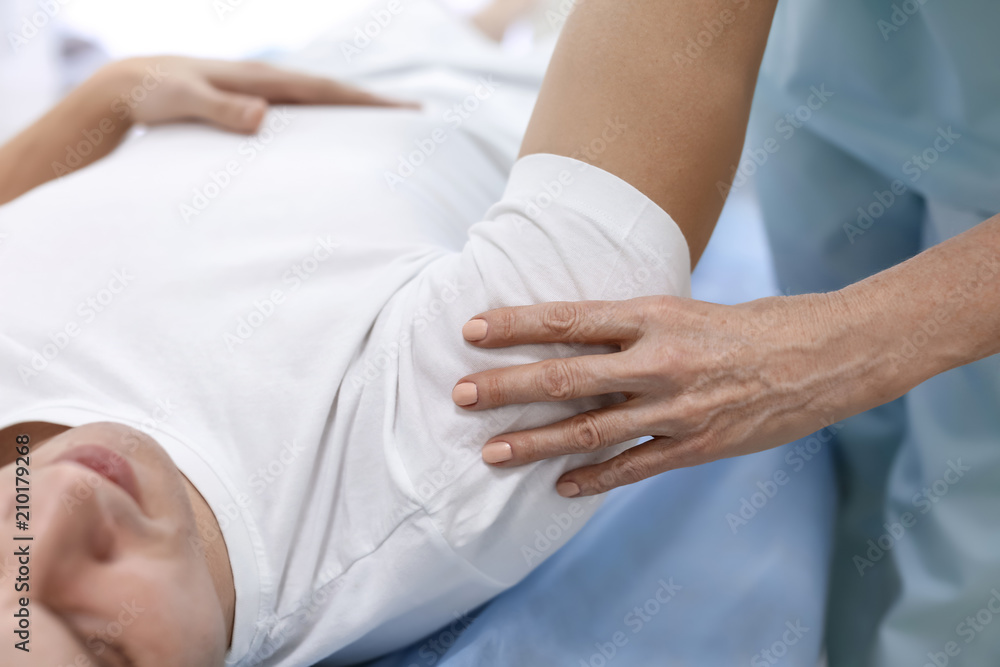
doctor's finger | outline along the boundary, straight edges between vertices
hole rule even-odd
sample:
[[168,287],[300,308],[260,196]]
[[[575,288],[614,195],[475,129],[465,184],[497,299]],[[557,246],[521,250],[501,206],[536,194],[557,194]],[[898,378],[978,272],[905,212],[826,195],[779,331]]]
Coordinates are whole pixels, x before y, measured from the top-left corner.
[[600,301],[581,301],[577,302],[554,302],[536,305],[493,309],[476,316],[463,326],[463,338],[479,347],[494,348],[525,344],[546,343],[621,344],[635,341],[641,333],[642,316],[632,302]]
[[487,409],[505,405],[560,401],[620,392],[629,393],[638,389],[638,381],[620,373],[628,365],[620,360],[622,353],[603,354],[551,359],[529,364],[485,371],[467,376],[455,386],[452,397],[455,404],[468,409]]
[[675,440],[669,437],[657,437],[631,448],[606,462],[577,469],[564,474],[557,483],[556,489],[559,494],[565,497],[589,496],[607,492],[618,487],[632,484],[671,470],[706,463],[715,459],[707,457],[703,449],[694,443]]
[[644,421],[642,413],[628,402],[583,413],[557,423],[529,430],[501,435],[491,438],[482,449],[482,457],[485,462],[500,467],[517,466],[563,455],[598,452],[614,445],[643,436],[648,430],[643,427]]

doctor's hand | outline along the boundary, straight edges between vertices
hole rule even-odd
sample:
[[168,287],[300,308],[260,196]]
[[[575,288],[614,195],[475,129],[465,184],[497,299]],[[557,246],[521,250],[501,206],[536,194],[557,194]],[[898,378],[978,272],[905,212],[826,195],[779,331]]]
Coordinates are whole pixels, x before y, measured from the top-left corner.
[[874,360],[884,353],[864,327],[846,326],[847,321],[863,323],[866,312],[837,293],[767,298],[731,307],[675,297],[648,297],[616,302],[564,302],[493,310],[472,318],[462,329],[465,339],[480,349],[535,343],[596,344],[619,347],[616,352],[558,359],[468,375],[457,384],[452,399],[467,410],[484,410],[499,406],[619,393],[626,400],[544,427],[493,437],[483,448],[483,460],[499,467],[516,466],[560,455],[598,451],[633,438],[653,435],[653,439],[634,447],[605,462],[567,472],[558,482],[557,491],[567,497],[596,494],[670,470],[759,451],[791,442],[850,415],[893,399],[907,390],[887,371],[883,379]]
[[412,103],[391,100],[329,79],[300,73],[257,62],[235,62],[171,56],[131,58],[108,65],[95,76],[110,80],[118,93],[112,110],[133,122],[152,125],[184,120],[204,121],[232,131],[250,133],[257,130],[270,104],[353,105],[392,107],[415,107]]

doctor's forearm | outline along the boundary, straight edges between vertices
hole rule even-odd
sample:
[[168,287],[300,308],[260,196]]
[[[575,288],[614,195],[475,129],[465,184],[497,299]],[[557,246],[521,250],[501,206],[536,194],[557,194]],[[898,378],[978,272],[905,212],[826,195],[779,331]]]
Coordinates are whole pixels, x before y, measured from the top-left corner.
[[718,183],[729,183],[743,143],[753,91],[777,0],[584,0],[569,17],[551,63],[521,149],[521,155],[544,152],[576,157],[617,175],[643,192],[669,213],[685,234],[694,261],[701,255],[724,204]]
[[841,290],[843,320],[830,325],[853,328],[858,334],[853,338],[869,348],[867,354],[874,358],[875,381],[869,384],[883,395],[876,397],[887,401],[898,397],[921,382],[937,374],[1000,352],[1000,216],[995,216],[976,227],[931,248],[903,263]]

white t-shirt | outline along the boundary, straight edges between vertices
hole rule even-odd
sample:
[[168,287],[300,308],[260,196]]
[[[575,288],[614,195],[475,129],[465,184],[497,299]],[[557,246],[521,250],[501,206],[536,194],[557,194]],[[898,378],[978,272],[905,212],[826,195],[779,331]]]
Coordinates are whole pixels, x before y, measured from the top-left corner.
[[[256,140],[193,125],[154,129],[99,163],[0,208],[0,427],[33,420],[73,425],[110,420],[138,427],[156,438],[214,509],[230,554],[238,601],[230,664],[307,665],[336,651],[344,663],[371,657],[414,641],[516,583],[581,527],[598,503],[559,498],[553,486],[560,473],[596,459],[577,456],[501,471],[481,463],[480,448],[493,434],[539,425],[609,402],[597,399],[468,413],[449,399],[455,382],[468,372],[582,352],[564,345],[480,351],[462,341],[461,324],[487,308],[551,301],[689,293],[688,250],[679,229],[657,205],[613,175],[569,158],[538,154],[516,162],[508,139],[487,145],[481,132],[443,125],[447,139],[402,184],[386,182],[404,153],[442,128],[439,106],[421,112],[354,108],[275,109]],[[470,91],[480,75],[467,74]]]

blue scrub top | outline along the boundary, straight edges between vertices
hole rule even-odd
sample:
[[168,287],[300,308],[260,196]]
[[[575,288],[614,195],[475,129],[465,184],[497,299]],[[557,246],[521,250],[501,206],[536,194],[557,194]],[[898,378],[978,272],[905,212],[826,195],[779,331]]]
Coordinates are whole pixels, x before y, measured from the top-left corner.
[[924,196],[958,208],[1000,211],[1000,3],[991,0],[783,0],[779,6],[762,71],[761,92],[786,109],[808,103],[813,89],[823,87],[833,95],[807,120],[810,131],[829,140],[859,160],[921,192]]
[[[1000,212],[1000,1],[986,0],[782,0],[762,68],[746,146],[734,187],[755,186],[768,230],[781,288],[786,294],[835,290],[897,263]],[[994,357],[939,375],[897,401],[852,418],[838,434],[835,450],[840,501],[831,574],[827,637],[830,665],[1000,665],[1000,358]],[[915,359],[933,328],[918,327],[899,346],[904,359]],[[1000,281],[996,264],[977,268],[978,280]]]

